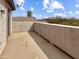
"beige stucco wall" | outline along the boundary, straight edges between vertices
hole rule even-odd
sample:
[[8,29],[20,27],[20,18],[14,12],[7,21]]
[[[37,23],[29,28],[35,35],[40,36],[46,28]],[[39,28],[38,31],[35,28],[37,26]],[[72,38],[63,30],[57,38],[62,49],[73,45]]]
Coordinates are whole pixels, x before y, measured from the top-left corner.
[[14,23],[15,21],[22,22],[30,22],[28,21],[33,22],[37,21],[36,18],[32,17],[31,17],[12,17]]
[[6,4],[4,0],[0,0],[0,10],[4,10],[6,12],[3,14],[2,15],[0,11],[0,54],[1,54],[6,44],[7,32],[7,9]]
[[77,59],[79,59],[79,27],[71,26],[59,25],[55,24],[41,23],[35,23],[34,26],[35,32],[36,32],[45,38],[53,44],[54,44],[69,54]]
[[12,32],[23,32],[30,31],[34,31],[33,26],[33,22],[12,22]]
[[77,59],[79,59],[79,27],[73,26],[62,25],[56,24],[51,24],[43,22],[13,22],[12,28],[12,32],[20,32],[33,31],[37,32],[37,33],[45,38],[52,44],[54,44],[69,54]]

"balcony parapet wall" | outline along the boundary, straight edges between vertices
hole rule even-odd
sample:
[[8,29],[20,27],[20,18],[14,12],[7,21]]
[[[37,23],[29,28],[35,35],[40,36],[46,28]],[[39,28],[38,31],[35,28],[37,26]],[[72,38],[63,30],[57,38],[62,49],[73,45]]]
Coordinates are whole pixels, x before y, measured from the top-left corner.
[[55,45],[67,53],[72,56],[76,59],[79,59],[79,27],[73,26],[62,25],[56,24],[52,24],[41,22],[13,22],[13,23],[12,27],[13,25],[12,29],[14,29],[11,31],[16,32],[23,32],[30,31],[34,31],[49,41],[50,43]]
[[79,59],[79,27],[73,26],[62,25],[56,24],[42,23],[41,23],[37,22],[39,23],[34,23],[34,29],[36,33],[37,33],[49,41],[50,43],[55,45],[67,53],[75,58],[75,59]]
[[34,31],[33,27],[34,29],[33,24],[33,22],[13,22],[12,25],[13,23],[12,28],[12,32],[24,32],[29,31],[27,32],[31,31]]

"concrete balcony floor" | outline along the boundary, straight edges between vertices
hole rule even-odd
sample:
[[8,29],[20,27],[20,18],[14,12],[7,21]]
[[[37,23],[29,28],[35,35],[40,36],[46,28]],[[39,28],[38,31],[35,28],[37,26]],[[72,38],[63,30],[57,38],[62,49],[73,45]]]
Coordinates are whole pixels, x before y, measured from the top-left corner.
[[72,59],[69,57],[59,50],[52,45],[48,43],[48,42],[38,35],[36,33],[32,32],[22,32],[18,33],[13,33],[9,36],[6,47],[3,52],[1,56],[0,55],[0,59]]

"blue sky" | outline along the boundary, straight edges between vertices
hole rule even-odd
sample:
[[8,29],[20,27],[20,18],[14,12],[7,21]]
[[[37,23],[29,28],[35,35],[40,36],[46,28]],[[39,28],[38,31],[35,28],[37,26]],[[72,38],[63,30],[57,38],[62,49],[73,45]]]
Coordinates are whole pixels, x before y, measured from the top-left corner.
[[27,11],[30,10],[32,11],[34,17],[39,18],[44,18],[57,16],[68,17],[74,17],[79,18],[79,0],[13,0],[15,1],[15,5],[19,4],[18,5],[21,7],[16,7],[16,9],[17,10],[13,11],[13,16],[27,16]]

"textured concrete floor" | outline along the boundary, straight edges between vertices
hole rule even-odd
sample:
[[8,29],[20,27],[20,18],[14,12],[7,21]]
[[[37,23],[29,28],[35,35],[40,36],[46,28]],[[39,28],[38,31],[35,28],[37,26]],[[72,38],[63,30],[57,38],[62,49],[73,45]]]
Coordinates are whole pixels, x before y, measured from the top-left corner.
[[60,51],[51,45],[45,40],[33,32],[27,33],[29,32],[22,32],[20,33],[14,33],[11,35],[10,36],[8,40],[8,43],[4,51],[0,57],[0,59],[72,59],[70,58]]

